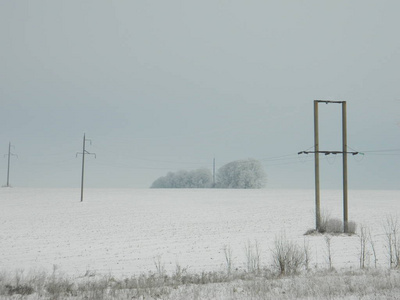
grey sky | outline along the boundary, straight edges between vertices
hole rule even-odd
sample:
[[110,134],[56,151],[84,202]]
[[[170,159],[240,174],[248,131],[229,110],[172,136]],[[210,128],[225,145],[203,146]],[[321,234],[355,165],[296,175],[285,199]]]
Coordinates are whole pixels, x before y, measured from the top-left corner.
[[[361,151],[400,149],[400,76],[399,1],[206,1],[115,1],[93,0],[84,1],[0,0],[0,104],[0,150],[6,154],[9,140],[16,148],[12,150],[20,157],[12,160],[11,185],[26,187],[79,187],[81,160],[74,155],[81,150],[83,132],[94,142],[86,150],[97,153],[97,159],[88,158],[86,168],[86,183],[88,187],[147,187],[158,177],[179,169],[210,168],[215,155],[218,166],[235,159],[255,158],[263,161],[268,177],[268,188],[314,188],[313,156],[298,157],[295,153],[313,146],[313,99],[346,100],[348,108],[348,143],[353,149]],[[398,189],[400,180],[400,151],[368,153],[364,156],[349,157],[349,188]],[[320,105],[321,149],[341,150],[341,116],[339,105]],[[341,188],[341,156],[321,159],[322,188]],[[0,167],[0,177],[5,184],[7,161],[4,157]]]

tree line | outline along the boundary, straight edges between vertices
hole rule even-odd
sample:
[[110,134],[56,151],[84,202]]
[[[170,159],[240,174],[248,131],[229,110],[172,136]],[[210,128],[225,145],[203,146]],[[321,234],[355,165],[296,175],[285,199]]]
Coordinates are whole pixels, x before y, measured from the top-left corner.
[[199,169],[190,171],[182,170],[175,172],[168,172],[166,176],[161,177],[157,179],[152,183],[151,188],[219,188],[242,189],[257,189],[265,187],[266,183],[266,174],[260,162],[254,159],[248,159],[233,161],[224,165],[217,170],[215,183],[213,179],[213,175],[209,169]]

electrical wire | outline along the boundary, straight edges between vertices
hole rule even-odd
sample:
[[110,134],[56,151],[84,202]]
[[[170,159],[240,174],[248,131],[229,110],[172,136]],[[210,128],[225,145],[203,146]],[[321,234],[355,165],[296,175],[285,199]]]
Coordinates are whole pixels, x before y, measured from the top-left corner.
[[367,150],[361,151],[364,153],[375,153],[390,152],[400,152],[400,149],[387,149],[383,150]]

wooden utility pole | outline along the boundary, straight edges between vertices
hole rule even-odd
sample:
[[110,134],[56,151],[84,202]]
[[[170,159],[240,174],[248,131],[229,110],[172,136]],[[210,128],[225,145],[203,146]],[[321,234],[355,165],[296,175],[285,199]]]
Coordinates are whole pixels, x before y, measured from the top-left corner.
[[320,206],[320,184],[319,163],[319,134],[318,121],[319,123],[318,116],[318,101],[314,101],[314,148],[315,154],[314,152],[315,168],[315,198],[316,220],[316,229],[320,228],[321,215]]
[[86,138],[84,133],[83,140],[83,148],[82,153],[77,153],[76,156],[79,154],[82,154],[82,167],[81,184],[81,200],[79,201],[83,202],[83,198],[84,180],[85,160],[85,154],[94,155],[96,159],[96,155],[95,153],[91,153],[87,151],[85,145],[86,147],[86,143],[88,140],[91,144],[91,140],[87,139]]
[[81,200],[79,201],[83,202],[83,195],[84,179],[84,173],[85,157],[85,151],[86,153],[85,146],[86,142],[85,133],[83,139],[83,143],[82,160],[82,167],[81,184]]
[[[360,152],[347,152],[347,116],[346,101],[338,101],[318,100],[314,100],[314,151],[302,151],[297,154],[305,154],[314,153],[315,161],[315,196],[316,218],[316,229],[319,230],[321,223],[320,200],[320,189],[319,158],[319,154],[323,154],[327,155],[334,154],[332,155],[343,154],[343,228],[344,232],[347,233],[348,231],[348,184],[347,161],[347,154],[357,155]],[[318,104],[322,102],[327,104],[332,103],[342,104],[342,151],[320,151],[319,148],[318,108]]]
[[11,154],[11,143],[9,143],[8,156],[8,161],[7,176],[7,182],[6,187],[9,187],[10,186],[9,183],[10,166]]
[[12,146],[10,141],[9,143],[8,152],[9,153],[4,156],[8,156],[8,160],[7,177],[7,182],[5,187],[11,187],[10,184],[10,170],[11,160],[11,156],[18,156],[12,153],[11,152],[11,148]]
[[216,172],[215,168],[216,170],[215,163],[215,156],[213,159],[213,188],[215,187],[216,183]]
[[342,102],[342,148],[343,156],[342,154],[343,160],[343,216],[344,232],[347,233],[348,231],[348,187],[347,164],[347,116],[346,101]]

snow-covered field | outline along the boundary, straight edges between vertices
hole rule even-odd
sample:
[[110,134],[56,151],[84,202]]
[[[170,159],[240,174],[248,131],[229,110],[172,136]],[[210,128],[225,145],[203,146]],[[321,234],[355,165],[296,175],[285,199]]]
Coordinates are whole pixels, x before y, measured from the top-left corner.
[[[215,189],[181,190],[121,189],[86,189],[84,202],[80,202],[80,189],[40,189],[2,188],[0,192],[0,269],[10,271],[17,269],[40,269],[51,270],[55,264],[64,272],[73,276],[84,275],[88,270],[99,274],[132,275],[155,270],[155,261],[162,261],[167,271],[173,271],[178,264],[194,272],[203,271],[223,270],[225,265],[224,246],[228,246],[232,249],[235,268],[245,268],[246,259],[244,248],[247,242],[258,241],[262,251],[261,263],[268,266],[271,262],[271,250],[275,237],[284,234],[289,239],[303,245],[304,240],[309,242],[312,256],[311,266],[326,267],[327,261],[326,243],[323,236],[303,236],[307,229],[314,228],[314,190],[221,190]],[[378,264],[388,266],[384,243],[383,222],[388,215],[396,216],[400,209],[400,191],[349,191],[349,218],[359,224],[363,224],[371,230],[378,250]],[[359,240],[357,236],[339,236],[332,238],[332,256],[334,268],[358,266]],[[333,217],[342,218],[342,195],[340,191],[321,191],[321,206]]]

